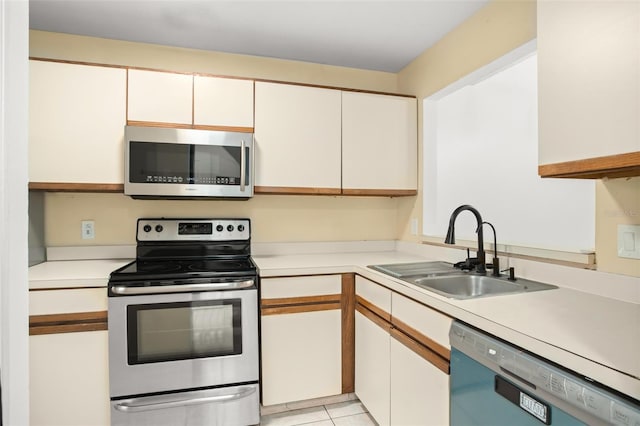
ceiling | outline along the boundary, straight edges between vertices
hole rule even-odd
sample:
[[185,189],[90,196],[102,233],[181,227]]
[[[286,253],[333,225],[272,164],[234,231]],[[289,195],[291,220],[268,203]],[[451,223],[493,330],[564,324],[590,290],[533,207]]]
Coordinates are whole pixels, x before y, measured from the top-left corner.
[[253,1],[133,0],[30,0],[30,29],[41,30],[206,50],[269,57],[397,73],[425,50],[487,3],[488,0],[463,0],[375,1],[353,0],[348,1],[324,0],[320,1],[298,0],[279,1],[263,0]]

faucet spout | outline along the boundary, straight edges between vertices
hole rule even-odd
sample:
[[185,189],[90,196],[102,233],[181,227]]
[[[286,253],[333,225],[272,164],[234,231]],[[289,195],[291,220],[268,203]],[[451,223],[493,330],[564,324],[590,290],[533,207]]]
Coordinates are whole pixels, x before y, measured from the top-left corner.
[[478,263],[475,270],[479,273],[486,273],[485,264],[485,257],[483,235],[482,225],[483,221],[479,211],[470,205],[461,205],[453,211],[450,217],[449,224],[444,242],[447,244],[455,244],[455,222],[459,214],[464,211],[469,211],[475,216],[477,223],[476,232],[478,236],[478,242],[477,259]]

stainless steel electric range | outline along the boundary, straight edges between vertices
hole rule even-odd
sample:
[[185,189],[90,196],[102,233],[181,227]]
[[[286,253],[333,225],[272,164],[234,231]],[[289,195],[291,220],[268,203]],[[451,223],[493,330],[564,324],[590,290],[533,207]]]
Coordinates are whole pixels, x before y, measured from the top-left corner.
[[136,260],[113,272],[108,285],[109,370],[112,425],[250,425],[259,423],[259,397],[258,270],[250,255],[250,221],[246,219],[165,219],[138,219]]

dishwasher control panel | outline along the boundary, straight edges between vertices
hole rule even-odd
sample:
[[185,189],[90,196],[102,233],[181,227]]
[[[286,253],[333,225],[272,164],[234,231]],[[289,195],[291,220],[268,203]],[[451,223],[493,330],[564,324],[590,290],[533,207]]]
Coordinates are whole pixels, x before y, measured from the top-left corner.
[[578,409],[611,424],[618,425],[640,426],[640,407],[612,393],[607,392],[582,378],[560,369],[524,351],[468,326],[456,320],[452,326],[449,333],[451,346],[494,371],[521,383],[548,393]]

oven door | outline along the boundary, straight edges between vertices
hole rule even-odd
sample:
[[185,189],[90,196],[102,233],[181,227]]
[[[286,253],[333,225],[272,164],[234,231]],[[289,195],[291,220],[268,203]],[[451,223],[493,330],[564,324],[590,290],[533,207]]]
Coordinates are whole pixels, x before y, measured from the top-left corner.
[[109,356],[110,394],[112,398],[135,395],[252,382],[257,382],[259,375],[257,289],[246,290],[212,291],[109,297]]

